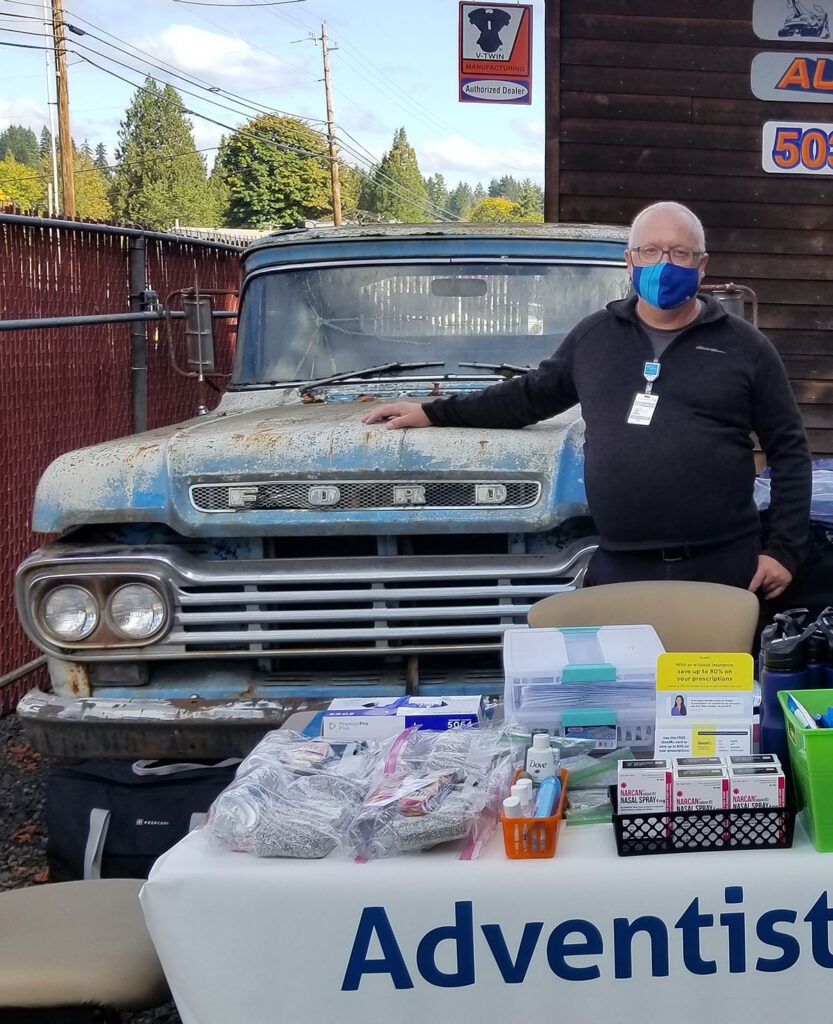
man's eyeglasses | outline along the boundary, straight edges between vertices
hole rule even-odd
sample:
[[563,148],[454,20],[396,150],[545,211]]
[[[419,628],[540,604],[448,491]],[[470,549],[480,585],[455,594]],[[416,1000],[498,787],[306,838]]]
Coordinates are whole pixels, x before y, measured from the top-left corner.
[[664,249],[654,245],[642,245],[630,248],[631,253],[636,254],[641,264],[652,265],[658,264],[666,253],[673,264],[685,267],[690,267],[698,264],[705,253],[681,247],[676,247],[669,249]]

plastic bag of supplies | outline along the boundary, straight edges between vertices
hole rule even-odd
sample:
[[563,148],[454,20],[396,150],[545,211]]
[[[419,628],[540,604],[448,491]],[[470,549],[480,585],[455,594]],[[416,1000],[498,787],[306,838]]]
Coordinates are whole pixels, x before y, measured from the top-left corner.
[[384,748],[377,744],[358,743],[332,744],[322,739],[306,737],[288,730],[276,730],[267,734],[239,766],[233,782],[219,795],[210,808],[206,826],[213,840],[226,848],[265,857],[321,858],[342,843],[347,829],[383,766]]
[[362,860],[422,850],[450,841],[469,839],[460,857],[468,860],[477,856],[497,825],[501,798],[508,792],[514,769],[510,747],[501,728],[479,728],[432,732],[410,729],[398,736],[385,759],[385,772],[367,795],[348,829],[347,846],[352,855]]

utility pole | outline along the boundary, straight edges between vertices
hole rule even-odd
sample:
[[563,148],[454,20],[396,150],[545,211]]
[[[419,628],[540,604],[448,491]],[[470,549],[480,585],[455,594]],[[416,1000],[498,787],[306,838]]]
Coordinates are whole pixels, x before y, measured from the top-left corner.
[[68,88],[67,83],[66,51],[62,0],[52,0],[52,11],[56,73],[60,152],[62,204],[64,216],[69,219],[75,219],[74,180],[72,158],[72,143],[70,129]]
[[52,180],[48,188],[48,209],[50,216],[60,212],[56,142],[55,103],[52,98],[53,73],[52,60],[54,53],[54,37],[50,31],[51,23],[48,7],[49,0],[42,0],[44,24],[44,33],[46,41],[45,54],[46,80],[46,93],[50,140],[50,152],[51,174]]
[[329,52],[326,22],[322,22],[322,32],[321,39],[323,55],[324,77],[326,100],[327,132],[328,136],[332,189],[333,218],[335,225],[341,225],[342,217],[338,165],[336,157],[336,149],[331,95],[329,61],[328,56]]

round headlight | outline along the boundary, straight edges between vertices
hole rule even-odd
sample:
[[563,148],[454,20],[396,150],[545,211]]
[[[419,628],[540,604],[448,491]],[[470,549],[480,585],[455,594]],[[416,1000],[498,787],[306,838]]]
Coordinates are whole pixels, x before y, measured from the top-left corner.
[[62,642],[70,642],[83,640],[95,630],[99,619],[99,609],[93,596],[84,588],[73,585],[64,585],[53,588],[46,596],[41,604],[40,613],[41,622],[45,628],[53,637]]
[[116,631],[126,638],[137,640],[146,639],[158,631],[165,618],[165,603],[159,592],[147,584],[135,583],[125,585],[116,590],[109,599],[108,610],[111,624]]

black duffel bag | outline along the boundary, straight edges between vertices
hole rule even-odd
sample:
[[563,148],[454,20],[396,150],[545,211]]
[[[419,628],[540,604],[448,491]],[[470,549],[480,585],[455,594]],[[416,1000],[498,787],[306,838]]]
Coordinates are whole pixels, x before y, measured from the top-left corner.
[[216,796],[231,782],[240,759],[232,759],[212,764],[147,761],[127,762],[109,759],[95,759],[53,767],[48,778],[46,802],[47,841],[46,855],[52,881],[115,877],[146,878],[155,860],[201,822]]

